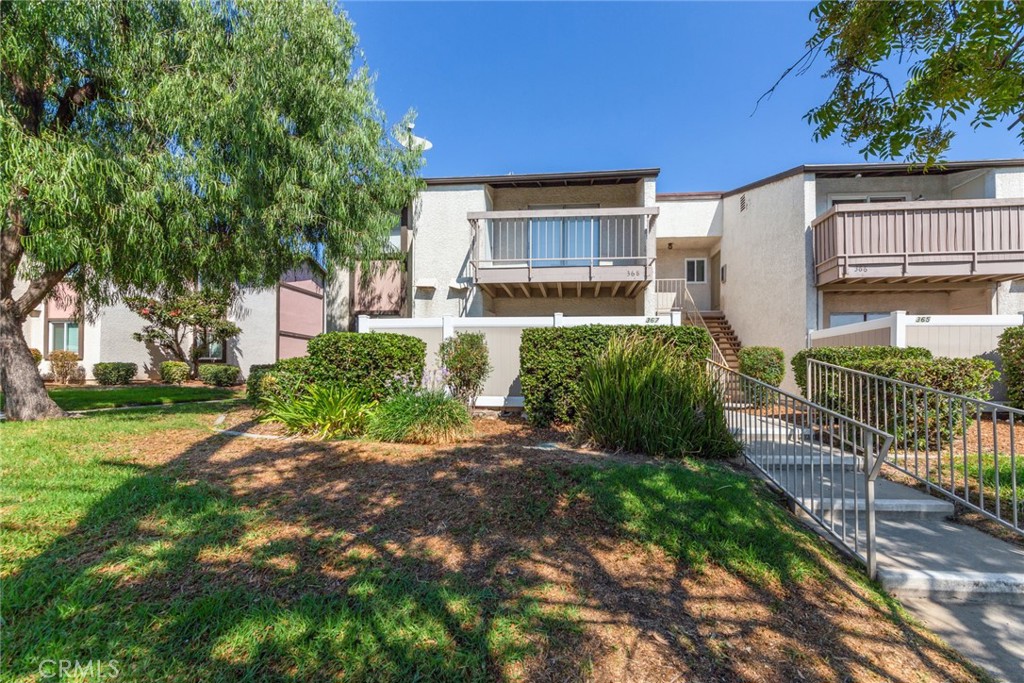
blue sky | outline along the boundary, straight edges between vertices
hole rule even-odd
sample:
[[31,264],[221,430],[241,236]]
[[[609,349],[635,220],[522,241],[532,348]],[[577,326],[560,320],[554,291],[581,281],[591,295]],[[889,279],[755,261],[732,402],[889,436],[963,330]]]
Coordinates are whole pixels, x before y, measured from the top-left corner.
[[[390,119],[397,120],[409,109],[417,110],[416,133],[434,142],[423,175],[436,176],[570,171],[660,166],[659,191],[725,190],[802,163],[837,163],[862,161],[856,149],[843,146],[838,139],[815,143],[802,114],[825,99],[830,89],[820,67],[801,77],[787,79],[771,99],[754,111],[757,99],[800,54],[813,26],[808,17],[811,3],[467,3],[353,2],[342,5],[355,24],[369,66],[378,76],[376,92]],[[1022,156],[1021,149],[1004,125],[977,133],[964,126],[947,158],[960,159]]]

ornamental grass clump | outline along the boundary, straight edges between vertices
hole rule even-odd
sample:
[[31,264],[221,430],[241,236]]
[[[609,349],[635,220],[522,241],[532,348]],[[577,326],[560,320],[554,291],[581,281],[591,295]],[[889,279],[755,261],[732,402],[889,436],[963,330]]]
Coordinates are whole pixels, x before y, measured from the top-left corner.
[[655,339],[628,335],[611,338],[603,351],[582,366],[580,371],[577,434],[581,439],[599,447],[671,457],[694,456],[713,458],[730,457],[739,453],[739,445],[730,433],[725,419],[724,406],[713,380],[700,364]]
[[269,394],[262,397],[263,413],[260,420],[264,422],[279,422],[291,433],[302,434],[325,440],[357,436],[362,433],[375,404],[367,400],[365,392],[332,384],[328,385],[311,385],[303,392],[287,396]]
[[445,444],[455,442],[469,435],[472,426],[470,414],[465,404],[440,389],[408,389],[387,400],[376,409],[368,424],[366,434],[371,439],[388,442],[427,444]]

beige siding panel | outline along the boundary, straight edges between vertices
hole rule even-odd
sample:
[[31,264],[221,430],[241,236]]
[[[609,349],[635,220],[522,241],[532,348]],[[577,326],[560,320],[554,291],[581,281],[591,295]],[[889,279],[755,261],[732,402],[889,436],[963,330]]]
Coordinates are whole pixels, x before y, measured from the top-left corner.
[[438,327],[421,327],[419,328],[407,328],[392,330],[383,330],[378,333],[396,333],[416,337],[423,340],[426,344],[426,357],[424,378],[429,384],[435,380],[439,380],[438,373],[440,366],[438,358],[439,347],[442,340],[442,329]]
[[964,358],[988,355],[995,352],[999,337],[1006,328],[998,326],[977,326],[911,325],[906,328],[906,340],[908,346],[918,346],[930,349],[935,356]]
[[823,339],[812,340],[812,346],[816,348],[821,347],[846,346],[889,346],[891,339],[891,332],[889,328],[880,328],[880,329],[834,336]]
[[492,366],[492,372],[486,382],[481,395],[488,396],[522,396],[519,377],[521,335],[524,327],[495,328],[491,327],[475,328],[458,326],[457,332],[475,332],[484,333]]

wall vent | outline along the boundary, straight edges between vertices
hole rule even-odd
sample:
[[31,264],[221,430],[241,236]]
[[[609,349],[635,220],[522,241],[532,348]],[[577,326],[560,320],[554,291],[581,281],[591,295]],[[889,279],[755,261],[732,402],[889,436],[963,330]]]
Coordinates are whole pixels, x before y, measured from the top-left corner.
[[742,194],[740,198],[740,211],[746,211],[748,207],[748,203],[746,195]]

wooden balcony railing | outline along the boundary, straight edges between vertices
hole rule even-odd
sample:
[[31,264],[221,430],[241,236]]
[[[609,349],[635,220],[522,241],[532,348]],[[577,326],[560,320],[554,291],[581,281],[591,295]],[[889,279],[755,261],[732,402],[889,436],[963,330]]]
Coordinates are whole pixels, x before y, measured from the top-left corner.
[[1024,199],[984,199],[980,200],[948,200],[838,205],[812,222],[816,276],[818,286],[852,282],[912,282],[997,281],[1024,277]]

